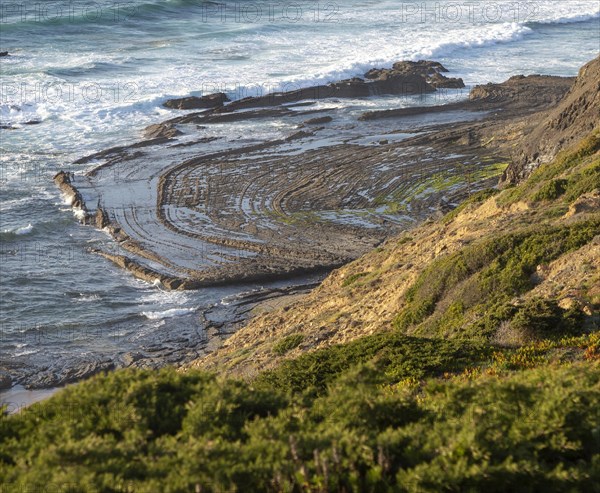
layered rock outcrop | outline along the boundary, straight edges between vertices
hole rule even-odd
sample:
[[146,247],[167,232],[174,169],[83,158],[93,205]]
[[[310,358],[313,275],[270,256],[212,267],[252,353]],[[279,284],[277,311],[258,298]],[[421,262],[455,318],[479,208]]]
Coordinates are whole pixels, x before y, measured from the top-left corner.
[[600,128],[600,56],[583,66],[576,80],[568,93],[555,109],[549,111],[541,122],[527,134],[514,153],[512,162],[503,175],[502,182],[506,184],[514,184],[526,178],[534,170],[541,165],[552,161],[560,151],[571,146],[582,137],[596,128]]

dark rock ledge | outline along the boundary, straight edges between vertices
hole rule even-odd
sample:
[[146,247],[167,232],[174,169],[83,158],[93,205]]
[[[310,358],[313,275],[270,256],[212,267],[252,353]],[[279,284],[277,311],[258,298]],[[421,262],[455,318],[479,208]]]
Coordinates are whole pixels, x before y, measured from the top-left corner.
[[229,112],[242,109],[283,105],[309,99],[317,100],[331,98],[362,98],[378,95],[415,95],[433,93],[439,88],[454,88],[459,89],[465,87],[463,80],[458,78],[449,78],[442,74],[449,72],[440,62],[427,61],[422,60],[417,62],[405,61],[395,63],[391,69],[373,69],[364,74],[364,79],[357,77],[336,82],[325,85],[318,85],[295,90],[271,93],[263,96],[243,98],[224,105],[228,100],[226,95],[222,93],[211,94],[201,97],[191,97],[167,100],[164,104],[165,107],[177,109],[213,109],[217,112]]

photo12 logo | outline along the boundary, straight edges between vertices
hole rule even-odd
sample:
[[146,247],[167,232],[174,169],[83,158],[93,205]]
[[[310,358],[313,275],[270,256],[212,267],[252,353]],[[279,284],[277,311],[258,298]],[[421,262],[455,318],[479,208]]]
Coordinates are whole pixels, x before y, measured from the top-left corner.
[[330,23],[339,22],[341,18],[341,11],[339,5],[333,2],[223,2],[214,3],[210,2],[202,5],[202,22],[216,22],[225,23],[229,22],[242,23],[287,23],[310,22]]
[[401,22],[406,23],[453,23],[463,22],[474,23],[521,22],[533,21],[539,16],[540,6],[538,2],[498,2],[476,1],[452,2],[407,2],[401,4]]
[[[188,9],[195,9],[196,18],[203,23],[255,23],[340,22],[340,6],[334,2],[210,2],[198,0],[194,2],[189,2],[184,6]],[[64,22],[68,23],[91,22],[121,22],[133,20],[140,15],[143,6],[134,2],[109,2],[103,3],[91,1],[32,2],[7,2],[0,5],[0,23],[31,22]],[[154,6],[154,12],[160,15],[160,3]]]
[[137,83],[133,82],[102,84],[94,82],[77,82],[58,81],[54,82],[39,82],[34,84],[22,82],[0,82],[0,104],[17,104],[21,105],[45,103],[51,104],[72,103],[80,102],[89,104],[102,102],[121,103],[133,103],[138,101],[140,89]]
[[122,22],[135,18],[138,13],[139,6],[132,2],[110,2],[102,3],[91,1],[52,1],[48,2],[3,2],[0,6],[0,23],[29,22],[45,23],[50,22],[69,22],[73,23],[82,22]]

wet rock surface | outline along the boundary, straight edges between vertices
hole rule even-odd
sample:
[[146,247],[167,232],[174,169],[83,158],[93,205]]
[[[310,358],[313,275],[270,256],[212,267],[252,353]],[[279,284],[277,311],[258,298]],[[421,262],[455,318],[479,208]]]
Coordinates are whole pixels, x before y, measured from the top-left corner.
[[330,123],[334,119],[330,116],[326,116],[322,117],[318,117],[310,119],[302,123],[305,125],[316,125]]
[[144,131],[144,137],[149,139],[164,138],[172,138],[182,134],[173,124],[165,123],[161,124],[154,124],[147,127]]
[[[546,89],[544,99],[535,100],[534,108],[550,104],[568,90],[571,79],[535,76],[512,78],[505,83],[476,87],[467,101],[431,107],[416,107],[363,114],[361,126],[343,124],[333,125],[336,110],[304,109],[304,102],[270,108],[256,107],[262,99],[240,100],[219,109],[185,115],[148,127],[146,135],[153,139],[96,153],[78,162],[105,161],[72,184],[71,175],[59,174],[54,180],[91,222],[109,232],[119,246],[119,253],[91,249],[143,280],[170,290],[196,289],[207,286],[280,279],[338,267],[365,253],[390,236],[430,216],[443,213],[478,186],[466,180],[485,180],[481,167],[493,167],[511,147],[511,138],[499,139],[500,133],[514,134],[523,126],[512,122],[531,111],[527,96]],[[286,138],[247,145],[219,144],[213,153],[205,148],[211,136],[197,137],[213,124],[256,119],[286,123],[291,126],[329,123],[325,126],[292,132]],[[369,77],[387,81],[391,77],[433,77],[447,72],[444,66],[434,62],[400,62],[391,69],[369,71]],[[377,134],[378,123],[368,123],[383,117],[402,118],[425,115],[435,125],[418,129],[416,134]],[[361,80],[341,81],[339,87],[368,84]],[[232,106],[249,104],[252,108],[232,111]],[[444,120],[454,123],[451,129],[443,124]],[[502,111],[482,118],[487,111]],[[307,121],[307,115],[322,113]]]
[[230,101],[226,94],[222,93],[217,93],[199,97],[193,96],[189,97],[179,98],[167,100],[162,106],[173,109],[185,110],[194,109],[204,109],[220,107],[226,102]]
[[449,72],[443,65],[437,62],[421,60],[417,62],[405,61],[395,63],[391,69],[372,69],[365,74],[365,78],[375,82],[392,81],[400,81],[407,77],[421,77],[428,84],[435,89],[442,88],[447,88],[460,89],[466,87],[462,78],[449,78],[443,74]]

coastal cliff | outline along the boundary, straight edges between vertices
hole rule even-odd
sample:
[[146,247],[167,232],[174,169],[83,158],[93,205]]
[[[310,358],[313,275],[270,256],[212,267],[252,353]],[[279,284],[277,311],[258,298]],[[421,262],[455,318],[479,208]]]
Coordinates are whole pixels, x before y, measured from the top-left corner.
[[584,135],[589,133],[599,126],[600,118],[600,61],[596,59],[582,67],[577,80],[560,104],[546,113],[542,122],[530,130],[514,153],[513,161],[506,171],[503,177],[503,182],[512,183],[517,183],[530,175],[532,171],[541,165],[551,162],[560,151],[573,145]]
[[[585,327],[597,329],[599,299],[600,170],[599,148],[600,136],[600,57],[585,66],[569,92],[552,110],[532,116],[531,121],[538,122],[533,132],[525,134],[515,146],[519,149],[532,149],[536,144],[550,161],[526,180],[527,173],[520,156],[509,165],[506,175],[524,183],[504,191],[488,190],[477,194],[440,220],[428,223],[387,241],[374,251],[331,274],[320,287],[302,300],[284,308],[259,316],[225,342],[224,347],[207,358],[197,361],[191,366],[252,375],[309,352],[336,344],[343,344],[363,336],[394,330],[426,337],[454,337],[522,344],[545,335],[521,333],[520,318],[535,303],[548,303],[558,319],[570,310],[580,313]],[[484,86],[474,94],[476,98],[489,97],[492,92]],[[278,350],[284,340],[290,340],[286,351]],[[567,238],[572,235],[582,235],[576,244]]]

